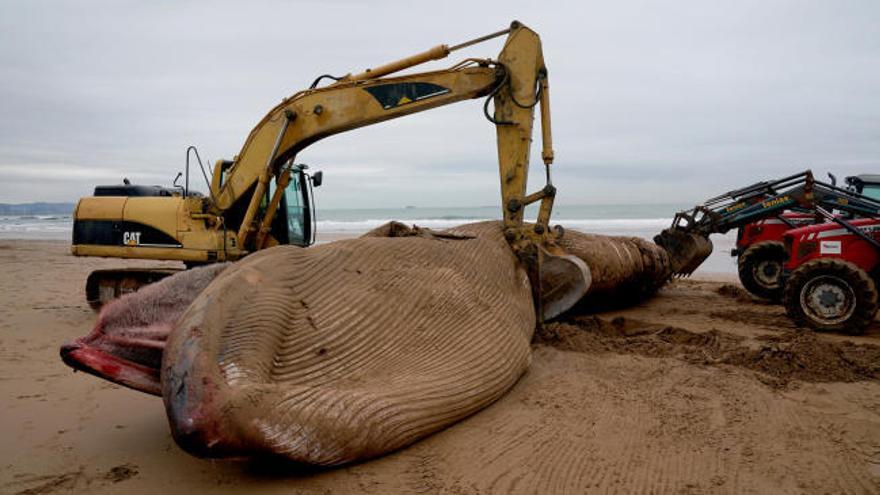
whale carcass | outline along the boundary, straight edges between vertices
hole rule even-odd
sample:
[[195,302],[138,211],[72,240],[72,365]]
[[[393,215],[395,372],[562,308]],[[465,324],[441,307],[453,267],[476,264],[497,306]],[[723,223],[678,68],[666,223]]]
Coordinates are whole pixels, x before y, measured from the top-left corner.
[[[237,263],[195,278],[205,288],[181,303],[180,316],[168,328],[162,345],[161,368],[150,392],[161,390],[173,436],[181,447],[194,454],[207,457],[276,455],[307,464],[336,465],[374,457],[404,446],[475,413],[505,394],[528,368],[536,317],[528,276],[508,246],[499,222],[485,222],[436,231],[388,224],[360,238],[334,242],[306,249],[286,246],[261,251]],[[661,248],[642,240],[566,232],[562,247],[585,261],[592,273],[592,285],[584,300],[634,300],[656,290],[670,275],[668,255]],[[122,312],[140,293],[116,302]],[[101,350],[113,356],[113,342],[106,342]],[[85,344],[101,345],[101,335]],[[174,284],[178,275],[161,283]]]

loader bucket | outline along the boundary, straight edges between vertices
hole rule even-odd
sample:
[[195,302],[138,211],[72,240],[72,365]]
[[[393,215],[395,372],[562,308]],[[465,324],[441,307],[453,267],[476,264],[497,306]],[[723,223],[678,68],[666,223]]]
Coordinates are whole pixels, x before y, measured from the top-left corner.
[[654,238],[654,242],[666,250],[669,255],[672,267],[672,274],[677,275],[688,276],[705,261],[712,252],[713,246],[707,236],[689,233],[675,228],[667,228]]
[[553,254],[545,249],[540,247],[541,255],[540,272],[541,320],[545,321],[558,316],[572,307],[586,294],[592,283],[591,271],[583,260],[575,256],[567,254]]

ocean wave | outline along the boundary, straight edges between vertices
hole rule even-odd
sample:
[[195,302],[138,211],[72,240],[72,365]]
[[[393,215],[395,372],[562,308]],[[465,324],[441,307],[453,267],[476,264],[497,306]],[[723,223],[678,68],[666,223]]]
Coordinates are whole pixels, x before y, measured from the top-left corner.
[[[616,231],[626,231],[654,229],[658,232],[672,224],[670,218],[646,218],[644,219],[563,219],[550,221],[552,225],[560,224],[565,228],[577,230]],[[318,220],[317,225],[318,232],[365,232],[391,221],[391,219],[368,219],[366,220]],[[450,228],[465,223],[483,221],[490,219],[452,217],[450,218],[431,218],[400,220],[404,224],[436,229]]]
[[472,221],[477,221],[481,217],[471,216],[449,215],[441,215],[439,216],[427,217],[423,220],[451,220]]
[[72,222],[67,224],[38,224],[34,223],[14,224],[0,224],[0,233],[7,233],[26,232],[30,233],[49,232],[70,232],[72,229]]
[[[320,220],[316,223],[318,232],[364,232],[373,229],[393,220],[394,219],[369,219],[365,220]],[[415,225],[435,229],[441,229],[450,228],[464,223],[481,221],[486,219],[450,219],[425,218],[423,219],[417,219],[397,220],[408,225]]]

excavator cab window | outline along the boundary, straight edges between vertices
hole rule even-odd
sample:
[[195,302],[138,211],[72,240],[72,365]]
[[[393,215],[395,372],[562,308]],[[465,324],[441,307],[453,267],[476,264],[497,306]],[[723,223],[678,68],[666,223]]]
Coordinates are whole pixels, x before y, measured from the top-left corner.
[[219,162],[220,172],[219,170],[220,176],[219,184],[221,188],[225,184],[229,169],[234,165],[234,161],[230,160],[220,160]]
[[[272,221],[270,233],[280,244],[288,244],[306,247],[313,244],[315,228],[314,208],[312,192],[312,182],[309,176],[301,169],[294,169],[291,174],[290,180],[284,192],[280,204]],[[261,216],[265,213],[269,200],[274,193],[276,186],[275,181],[271,181],[266,194],[261,202],[259,212]]]
[[308,184],[308,180],[304,180],[303,173],[299,171],[291,174],[291,179],[286,189],[285,194],[288,240],[290,244],[305,246],[309,244],[310,236],[306,230],[310,230],[311,224],[310,219],[308,218],[310,210],[306,201],[308,194],[303,188]]

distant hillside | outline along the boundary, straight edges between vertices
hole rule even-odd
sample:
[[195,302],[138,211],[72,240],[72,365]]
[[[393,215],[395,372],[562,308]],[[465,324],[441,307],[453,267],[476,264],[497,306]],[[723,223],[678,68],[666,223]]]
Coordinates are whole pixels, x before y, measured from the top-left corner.
[[0,203],[0,215],[6,216],[17,215],[57,215],[59,214],[70,215],[73,211],[75,205],[72,203],[57,203],[35,202],[34,203],[12,204]]

